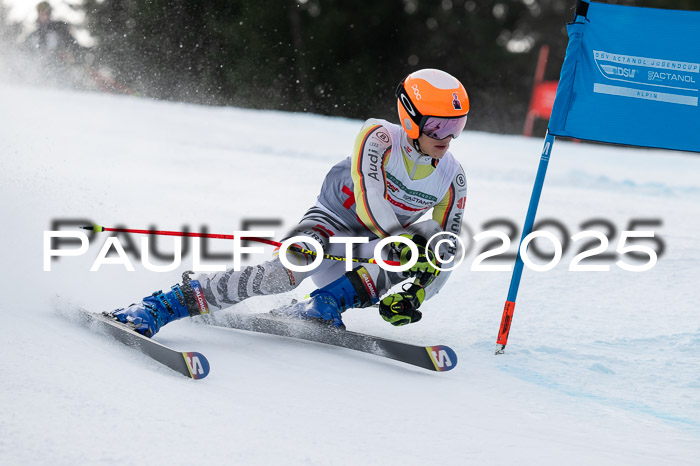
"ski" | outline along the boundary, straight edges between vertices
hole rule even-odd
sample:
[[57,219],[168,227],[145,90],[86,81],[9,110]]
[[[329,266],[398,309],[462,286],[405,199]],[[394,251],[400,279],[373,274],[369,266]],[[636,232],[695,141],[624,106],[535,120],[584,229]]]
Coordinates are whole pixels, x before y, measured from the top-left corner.
[[339,330],[308,321],[278,317],[268,314],[225,314],[214,316],[209,316],[205,321],[211,325],[233,329],[263,333],[309,341],[355,350],[391,359],[426,369],[440,372],[452,370],[457,365],[457,354],[449,347],[444,345],[430,346],[419,346],[355,332],[344,330]]
[[160,363],[192,379],[202,379],[208,375],[210,368],[208,360],[200,353],[194,352],[179,352],[140,334],[128,326],[102,314],[97,314],[78,308],[78,312],[82,323],[91,328],[95,328],[109,335],[121,343],[138,350]]

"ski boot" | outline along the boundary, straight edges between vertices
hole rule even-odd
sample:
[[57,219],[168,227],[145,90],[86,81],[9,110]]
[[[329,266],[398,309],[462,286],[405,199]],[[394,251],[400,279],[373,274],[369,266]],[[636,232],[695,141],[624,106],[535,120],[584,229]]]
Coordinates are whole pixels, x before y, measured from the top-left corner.
[[295,303],[290,306],[272,311],[273,315],[303,319],[320,322],[336,329],[345,329],[341,314],[349,308],[360,308],[370,306],[378,301],[378,295],[375,284],[367,271],[364,267],[360,267],[345,274],[333,282],[311,293],[308,299],[302,302]]
[[171,287],[171,291],[166,293],[158,291],[146,297],[139,303],[133,304],[126,308],[113,311],[104,314],[132,327],[138,332],[148,337],[155,335],[161,327],[172,321],[191,316],[209,313],[203,290],[198,280],[191,280],[189,274],[194,272],[188,271],[183,274],[182,285],[177,284]]

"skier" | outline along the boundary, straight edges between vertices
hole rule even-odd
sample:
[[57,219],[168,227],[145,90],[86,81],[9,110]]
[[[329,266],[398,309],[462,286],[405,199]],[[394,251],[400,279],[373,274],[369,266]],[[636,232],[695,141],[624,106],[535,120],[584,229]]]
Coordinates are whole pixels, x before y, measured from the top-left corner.
[[[438,270],[434,251],[426,241],[434,235],[446,231],[459,234],[466,196],[466,177],[460,164],[448,150],[452,139],[458,137],[466,125],[469,102],[466,90],[458,80],[446,72],[434,69],[423,69],[410,74],[397,86],[396,95],[400,125],[377,119],[368,119],[357,136],[352,155],[331,168],[324,181],[316,202],[286,237],[302,236],[315,239],[330,253],[339,245],[343,256],[345,244],[330,243],[330,236],[361,236],[369,238],[369,243],[354,245],[355,257],[374,249],[375,243],[388,236],[400,235],[414,241],[419,251],[417,263],[404,273],[389,272],[376,264],[365,264],[346,273],[344,262],[327,260],[310,272],[291,271],[283,266],[278,256],[262,264],[190,278],[191,272],[184,272],[182,284],[176,284],[167,292],[159,291],[126,308],[113,311],[112,316],[147,336],[152,336],[164,325],[177,319],[206,313],[236,304],[251,296],[268,295],[294,290],[309,275],[318,288],[304,301],[276,310],[274,314],[318,321],[340,329],[344,328],[341,313],[350,308],[363,308],[379,302],[379,313],[384,320],[396,326],[418,322],[421,318],[420,305],[443,286],[450,273]],[[399,260],[402,265],[410,261],[411,253],[407,244],[396,242],[385,248],[384,260]],[[311,257],[289,251],[285,257],[295,265],[308,265]],[[414,280],[403,285],[403,290],[382,298],[390,289],[409,278]],[[433,218],[417,222],[431,208]],[[453,248],[444,252],[441,247],[440,257],[457,252]],[[309,243],[297,243],[305,249],[314,249]]]
[[74,62],[81,49],[73,36],[67,23],[60,21],[56,21],[52,19],[52,7],[48,2],[43,1],[36,5],[37,15],[36,21],[37,29],[28,36],[25,42],[29,49],[42,54],[54,56],[62,61]]
[[39,68],[33,73],[29,73],[28,80],[34,81],[38,84],[49,84],[72,88],[88,88],[93,87],[88,76],[88,71],[85,67],[86,49],[79,45],[71,32],[70,26],[65,22],[52,20],[52,7],[48,2],[43,1],[36,5],[37,13],[36,28],[26,39],[23,45],[24,49],[33,56],[32,64]]

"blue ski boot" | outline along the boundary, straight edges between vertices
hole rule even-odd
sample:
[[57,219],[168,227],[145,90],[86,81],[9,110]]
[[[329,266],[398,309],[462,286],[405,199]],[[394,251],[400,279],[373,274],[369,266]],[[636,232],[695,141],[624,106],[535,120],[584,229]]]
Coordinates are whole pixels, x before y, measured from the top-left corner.
[[121,322],[130,325],[138,332],[148,337],[155,335],[161,327],[172,321],[191,316],[209,313],[203,290],[198,280],[191,280],[189,274],[193,272],[188,271],[183,274],[183,281],[182,285],[177,284],[171,287],[171,291],[166,293],[158,291],[145,298],[139,303],[133,304],[124,309],[118,309],[106,314]]
[[370,306],[378,301],[378,294],[374,283],[367,270],[363,266],[345,274],[335,281],[311,293],[309,299],[284,308],[272,311],[274,315],[289,317],[295,317],[303,319],[314,320],[338,329],[345,329],[341,315],[347,308],[360,308]]

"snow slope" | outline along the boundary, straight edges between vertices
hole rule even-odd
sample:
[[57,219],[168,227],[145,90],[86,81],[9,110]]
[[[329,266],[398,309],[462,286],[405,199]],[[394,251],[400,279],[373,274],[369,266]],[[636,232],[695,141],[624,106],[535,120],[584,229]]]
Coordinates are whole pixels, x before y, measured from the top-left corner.
[[[343,349],[177,321],[163,329],[155,339],[178,349],[203,352],[212,364],[211,375],[202,381],[188,380],[136,352],[78,326],[52,304],[55,294],[96,311],[114,309],[177,282],[192,254],[176,272],[149,273],[135,260],[135,273],[119,265],[103,265],[97,273],[88,271],[106,238],[96,235],[86,256],[56,259],[50,272],[43,272],[43,233],[54,220],[87,219],[109,226],[208,229],[223,234],[239,229],[244,218],[282,219],[278,237],[312,205],[326,171],[349,153],[361,122],[307,115],[224,108],[210,108],[133,98],[0,86],[0,170],[2,266],[0,344],[4,369],[0,384],[0,464],[487,464],[696,464],[700,455],[700,315],[694,306],[699,300],[700,158],[691,154],[556,142],[538,217],[556,219],[574,235],[585,221],[604,218],[618,230],[610,239],[611,252],[631,219],[656,219],[662,224],[652,228],[665,244],[665,252],[650,272],[626,272],[608,261],[610,272],[570,272],[567,268],[579,246],[570,245],[560,264],[549,272],[524,271],[507,354],[494,357],[495,339],[511,273],[469,270],[483,243],[470,247],[470,254],[440,294],[424,305],[424,318],[419,324],[395,329],[381,320],[374,309],[348,311],[345,320],[350,329],[422,344],[449,344],[461,357],[457,369],[447,373],[433,373]],[[468,173],[467,237],[482,231],[486,222],[504,218],[522,226],[541,148],[539,140],[467,132],[451,146]],[[240,312],[263,312],[291,297],[254,298],[238,306]],[[210,251],[225,253],[231,245],[211,242]],[[312,289],[305,283],[293,296],[300,296]]]

